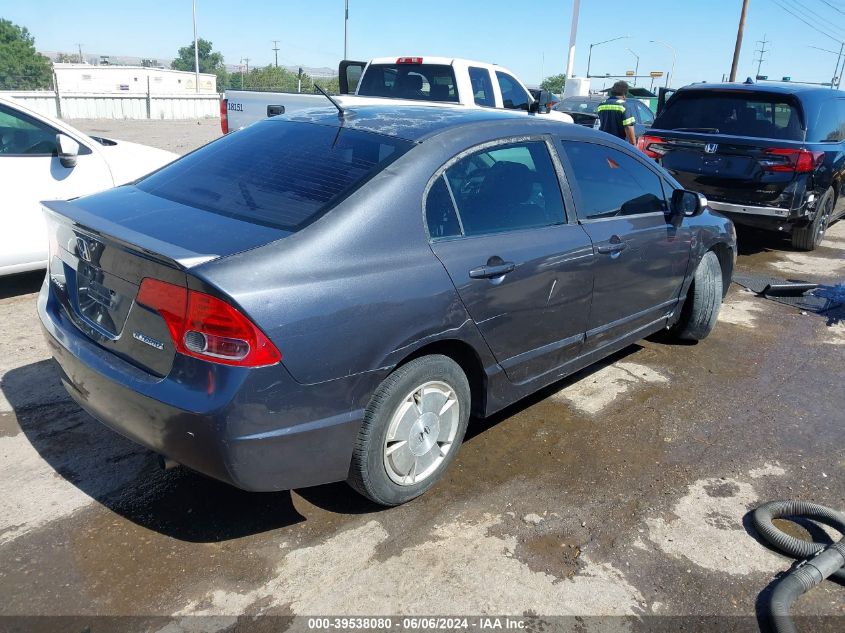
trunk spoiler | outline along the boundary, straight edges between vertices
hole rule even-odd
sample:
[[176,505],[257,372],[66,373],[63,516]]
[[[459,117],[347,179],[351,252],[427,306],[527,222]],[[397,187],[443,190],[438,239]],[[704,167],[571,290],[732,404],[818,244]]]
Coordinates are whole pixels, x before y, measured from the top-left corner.
[[196,252],[131,229],[111,221],[99,215],[91,213],[68,201],[42,201],[44,212],[63,222],[69,222],[84,232],[98,234],[129,249],[142,252],[150,258],[159,260],[184,270],[194,267],[218,258],[220,254]]

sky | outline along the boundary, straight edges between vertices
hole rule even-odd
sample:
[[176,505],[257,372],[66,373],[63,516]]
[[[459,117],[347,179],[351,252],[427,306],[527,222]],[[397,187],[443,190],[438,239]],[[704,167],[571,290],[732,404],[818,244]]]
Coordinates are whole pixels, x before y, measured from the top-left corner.
[[[349,0],[349,58],[363,60],[376,56],[433,55],[470,58],[506,66],[530,86],[565,69],[573,0],[392,0]],[[639,55],[639,73],[671,70],[671,49],[650,40],[661,40],[676,49],[676,67],[672,85],[678,86],[695,81],[720,81],[730,70],[742,0],[582,0],[575,59],[575,75],[585,75],[590,44],[622,36],[630,37],[593,47],[591,74],[618,74],[634,69]],[[178,48],[193,41],[191,0],[0,0],[0,16],[30,29],[39,50],[75,52],[80,42],[84,52],[157,58],[174,58]],[[210,39],[229,65],[249,57],[251,66],[273,63],[273,40],[279,40],[279,64],[336,68],[343,55],[343,0],[196,0],[199,37]],[[769,43],[761,73],[775,79],[787,75],[797,81],[830,82],[837,57],[809,46],[838,51],[845,36],[845,0],[750,0],[738,78],[756,75],[755,51],[765,37]],[[833,38],[821,34],[810,25],[823,27]]]

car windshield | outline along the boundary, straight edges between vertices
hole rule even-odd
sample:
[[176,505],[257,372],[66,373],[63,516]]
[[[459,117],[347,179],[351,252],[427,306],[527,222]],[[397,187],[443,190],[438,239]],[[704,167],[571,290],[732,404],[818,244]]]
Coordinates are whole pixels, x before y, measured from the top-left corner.
[[693,131],[760,138],[800,141],[804,138],[803,114],[797,101],[792,96],[767,93],[746,93],[735,91],[696,91],[678,92],[671,99],[653,125],[654,129]]
[[576,99],[565,99],[557,105],[556,109],[568,112],[572,112],[595,113],[597,108],[601,103],[601,101]]
[[455,102],[459,101],[454,72],[451,65],[404,63],[394,64],[370,64],[365,71],[357,92],[358,96],[369,96],[430,101]]
[[203,147],[140,181],[136,186],[147,193],[183,204],[254,223],[294,231],[312,222],[407,151],[414,143],[392,137],[340,127],[278,120],[269,120],[241,130]]

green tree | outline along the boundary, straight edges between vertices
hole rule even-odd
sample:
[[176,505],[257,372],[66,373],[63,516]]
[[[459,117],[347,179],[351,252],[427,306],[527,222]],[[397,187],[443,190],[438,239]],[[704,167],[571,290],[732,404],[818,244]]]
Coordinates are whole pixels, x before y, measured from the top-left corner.
[[[198,38],[198,50],[199,72],[217,75],[217,88],[220,92],[228,85],[228,74],[225,68],[223,55],[219,52],[213,51],[213,45],[211,41]],[[195,71],[195,53],[193,41],[189,45],[179,48],[177,58],[172,61],[171,69],[191,72]]]
[[558,74],[545,78],[541,84],[541,88],[558,95],[562,93],[564,89],[566,78],[564,74]]
[[52,72],[50,60],[36,52],[33,38],[25,27],[20,27],[5,19],[0,19],[0,89],[28,90],[49,89],[52,83]]
[[79,54],[58,53],[56,60],[57,63],[83,63],[83,61]]

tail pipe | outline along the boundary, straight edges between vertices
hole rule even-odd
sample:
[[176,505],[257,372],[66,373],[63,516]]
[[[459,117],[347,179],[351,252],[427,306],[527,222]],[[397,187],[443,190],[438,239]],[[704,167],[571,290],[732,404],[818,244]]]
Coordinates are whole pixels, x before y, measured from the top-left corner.
[[806,502],[778,501],[765,504],[757,509],[752,516],[753,525],[762,538],[779,551],[793,557],[806,559],[779,581],[772,593],[769,605],[769,613],[772,629],[777,633],[798,633],[790,614],[791,607],[800,596],[830,577],[845,580],[845,538],[831,545],[800,540],[785,533],[775,527],[772,520],[783,517],[806,518],[827,525],[845,534],[845,514],[817,504]]

